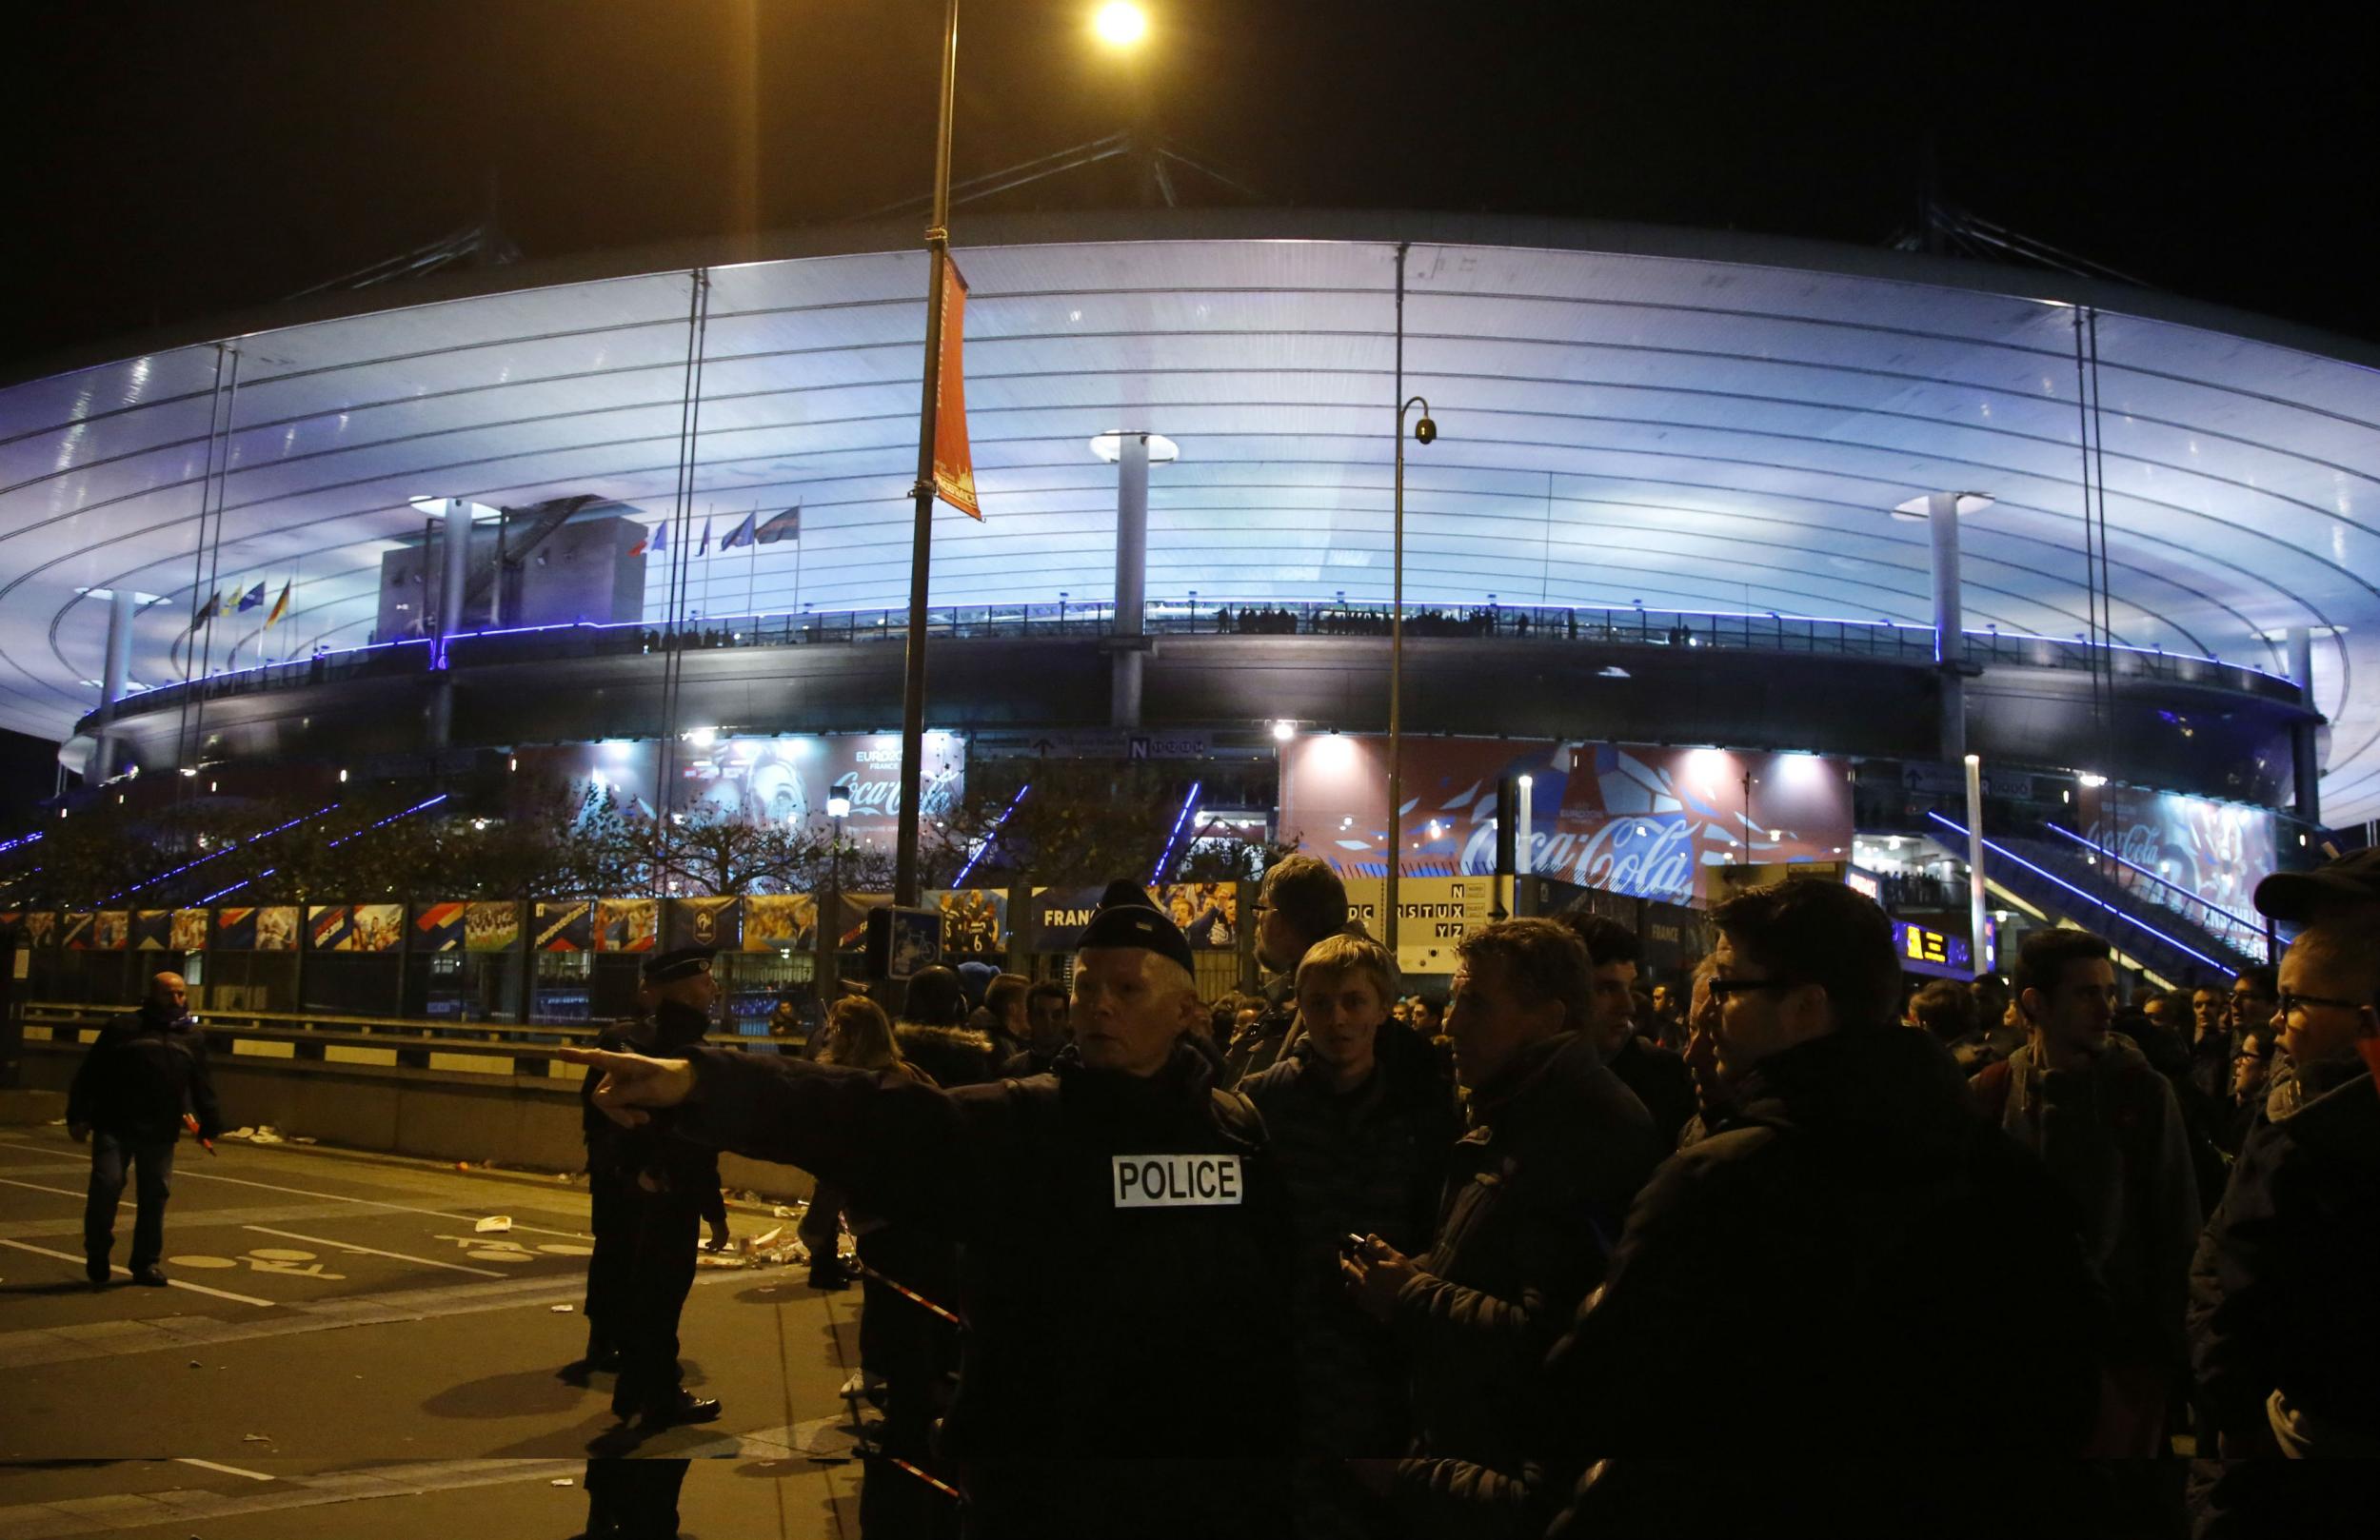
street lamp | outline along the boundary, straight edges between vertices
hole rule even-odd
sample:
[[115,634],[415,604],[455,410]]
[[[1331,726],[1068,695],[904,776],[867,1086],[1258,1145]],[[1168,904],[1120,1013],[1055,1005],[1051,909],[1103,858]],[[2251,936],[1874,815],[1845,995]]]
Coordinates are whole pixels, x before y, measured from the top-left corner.
[[843,821],[851,812],[857,785],[857,776],[845,775],[831,785],[824,807],[834,825],[830,855],[830,869],[827,899],[819,909],[816,931],[818,950],[815,971],[822,1008],[832,1008],[838,988],[840,968],[841,863],[843,846]]
[[[1426,445],[1435,441],[1438,431],[1425,398],[1416,395],[1402,402],[1398,408],[1394,490],[1392,638],[1389,768],[1389,847],[1391,855],[1385,880],[1385,943],[1394,958],[1398,944],[1399,871],[1401,863],[1401,705],[1404,516],[1405,416],[1408,409],[1418,404],[1421,413],[1412,429],[1416,441]],[[1398,296],[1398,375],[1401,389],[1402,370],[1403,249],[1400,246]]]
[[[923,708],[932,518],[936,496],[934,458],[940,395],[943,297],[949,262],[948,223],[960,0],[947,0],[942,47],[936,164],[930,222],[924,235],[929,260],[917,478],[913,487],[914,505],[909,603],[906,631],[900,793],[896,850],[895,903],[914,906],[919,897],[919,823],[923,749]],[[1146,19],[1134,5],[1114,2],[1095,14],[1095,27],[1102,38],[1118,48],[1135,44],[1146,33]]]

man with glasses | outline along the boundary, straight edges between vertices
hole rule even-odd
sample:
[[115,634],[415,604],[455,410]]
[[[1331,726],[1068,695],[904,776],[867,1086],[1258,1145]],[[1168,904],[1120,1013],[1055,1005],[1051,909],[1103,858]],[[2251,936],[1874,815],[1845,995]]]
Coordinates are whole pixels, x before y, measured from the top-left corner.
[[2276,972],[2271,967],[2256,966],[2244,971],[2234,978],[2230,995],[2231,1027],[2235,1037],[2262,1029],[2271,1018],[2277,1000]]
[[2192,993],[2191,1002],[2192,1024],[2190,1078],[2207,1106],[2220,1114],[2230,1106],[2228,1087],[2232,1058],[2241,1037],[2231,1030],[2227,995],[2211,984],[2201,984]]
[[1554,1447],[1542,1457],[1557,1482],[1580,1475],[1557,1534],[1721,1535],[1826,1533],[2027,1533],[2044,1516],[2073,1525],[2071,1455],[2082,1446],[2098,1395],[2089,1310],[2092,1284],[2062,1201],[2038,1166],[1975,1115],[1951,1054],[1930,1035],[1896,1027],[1901,974],[1890,920],[1873,901],[1837,882],[1800,877],[1721,903],[1707,991],[1716,1003],[1715,1076],[1733,1103],[1709,1134],[1663,1164],[1631,1211],[1606,1282],[1549,1361]]
[[2211,1500],[2211,1532],[2263,1532],[2292,1517],[2315,1533],[2302,1504],[2311,1494],[2268,1461],[2271,1457],[2380,1457],[2380,1319],[2370,1305],[2380,1273],[2380,1102],[2372,1076],[2380,1062],[2380,850],[2342,857],[2315,873],[2275,875],[2258,885],[2255,905],[2269,917],[2304,926],[2280,964],[2272,1021],[2281,1040],[2280,1064],[2192,1268],[2190,1322],[2193,1363],[2226,1466]]
[[1296,1035],[1295,979],[1300,961],[1314,945],[1347,927],[1348,901],[1342,880],[1326,863],[1312,856],[1291,855],[1266,871],[1256,908],[1255,952],[1259,964],[1270,977],[1263,989],[1264,1009],[1252,1024],[1239,1032],[1226,1046],[1224,1080],[1232,1083],[1262,1074],[1276,1062]]

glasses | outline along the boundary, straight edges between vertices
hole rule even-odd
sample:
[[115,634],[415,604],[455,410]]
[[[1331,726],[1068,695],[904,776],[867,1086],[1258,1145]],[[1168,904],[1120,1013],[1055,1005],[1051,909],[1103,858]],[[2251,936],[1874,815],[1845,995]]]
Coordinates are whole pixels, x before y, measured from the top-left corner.
[[1706,987],[1713,999],[1723,1000],[1737,994],[1759,990],[1798,988],[1803,981],[1790,978],[1757,979],[1714,977],[1707,981]]
[[2372,1003],[2369,1001],[2299,994],[2283,990],[2277,998],[2278,1013],[2287,1016],[2306,1007],[2324,1006],[2354,1011],[2366,1009]]

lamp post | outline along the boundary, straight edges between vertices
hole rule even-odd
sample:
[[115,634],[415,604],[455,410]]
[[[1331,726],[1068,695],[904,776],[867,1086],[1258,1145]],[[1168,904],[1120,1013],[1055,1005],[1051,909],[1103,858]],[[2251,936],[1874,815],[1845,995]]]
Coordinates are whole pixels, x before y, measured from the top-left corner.
[[[929,261],[917,476],[912,491],[914,505],[909,602],[906,632],[901,772],[896,853],[895,903],[914,906],[919,897],[919,851],[927,615],[933,504],[936,500],[934,456],[941,383],[943,293],[949,261],[948,222],[960,0],[946,0],[942,39],[935,174],[930,223],[924,234]],[[1137,7],[1118,0],[1103,7],[1093,21],[1100,37],[1114,47],[1139,44],[1146,32],[1146,19]]]
[[[1427,445],[1438,434],[1425,399],[1417,395],[1398,405],[1394,489],[1392,636],[1389,768],[1390,854],[1385,885],[1385,943],[1394,957],[1398,944],[1399,874],[1402,849],[1401,734],[1402,622],[1404,516],[1403,510],[1405,412],[1418,404],[1422,411],[1413,427],[1416,440]],[[1398,374],[1401,383],[1403,274],[1400,249],[1398,306]]]
[[843,841],[843,824],[851,810],[857,778],[848,774],[831,785],[825,808],[833,824],[827,902],[821,907],[817,929],[819,952],[816,971],[822,1008],[831,1008],[839,986],[840,965],[841,869]]

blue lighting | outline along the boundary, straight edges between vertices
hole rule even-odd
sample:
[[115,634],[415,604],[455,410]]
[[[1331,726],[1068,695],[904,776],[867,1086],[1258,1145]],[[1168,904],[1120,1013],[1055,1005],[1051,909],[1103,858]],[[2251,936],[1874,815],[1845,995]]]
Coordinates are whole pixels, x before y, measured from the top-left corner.
[[1192,817],[1203,781],[1194,781],[1169,836],[1168,841],[1148,881],[1153,886],[1161,881],[1171,864],[1174,851],[1179,840],[1185,821]]
[[289,828],[334,810],[340,804],[334,803],[318,810],[315,814],[303,816],[253,836],[247,841],[228,841],[223,849],[106,897],[98,902],[103,905],[115,899],[138,892],[213,860]]
[[984,852],[990,848],[1001,828],[1030,791],[1030,782],[1021,787],[964,864],[951,885],[955,888],[963,888],[965,880]]
[[[2231,973],[2231,966],[2207,957],[2191,946],[2017,856],[1986,838],[1982,842],[1987,850],[2050,881],[2112,916],[2157,938],[2176,949],[2220,972]],[[1928,817],[1965,839],[1967,830],[1937,812],[1929,812]]]
[[2261,934],[2261,923],[2224,909],[2111,850],[2059,826],[2050,825],[2053,832],[2147,879],[2162,887],[2182,895],[2210,911]]
[[[446,800],[448,794],[440,794],[434,797],[331,841],[327,848],[337,848],[364,834]],[[268,868],[253,877],[201,898],[196,906],[203,906],[273,874],[278,868]]]

